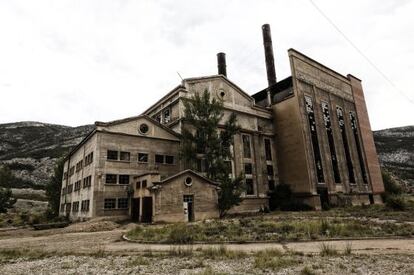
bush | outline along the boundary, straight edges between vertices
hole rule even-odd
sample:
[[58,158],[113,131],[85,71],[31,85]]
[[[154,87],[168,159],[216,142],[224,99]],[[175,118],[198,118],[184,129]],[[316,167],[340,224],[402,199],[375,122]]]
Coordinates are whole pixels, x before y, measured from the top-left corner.
[[402,188],[399,184],[392,176],[389,172],[385,171],[382,171],[382,176],[384,185],[385,193],[389,195],[394,194],[401,194],[403,193],[403,189]]
[[406,210],[407,208],[407,203],[402,195],[390,195],[386,197],[385,203],[387,207],[393,210],[402,211]]
[[183,244],[189,244],[193,243],[194,239],[193,232],[187,225],[183,224],[176,224],[172,229],[168,237],[168,241],[172,243]]

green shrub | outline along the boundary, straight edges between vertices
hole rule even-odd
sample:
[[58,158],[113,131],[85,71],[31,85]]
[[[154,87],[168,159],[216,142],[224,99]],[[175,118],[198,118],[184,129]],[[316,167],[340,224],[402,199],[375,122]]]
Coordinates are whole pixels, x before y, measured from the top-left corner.
[[168,237],[168,241],[172,243],[183,244],[189,244],[193,243],[194,239],[194,234],[193,230],[189,229],[191,228],[185,224],[175,224],[172,228]]
[[391,196],[387,196],[385,203],[387,207],[393,210],[399,211],[403,211],[407,209],[407,203],[404,198],[403,196],[399,195],[389,195]]
[[338,255],[338,253],[336,249],[331,245],[326,243],[322,243],[320,246],[320,255],[323,256],[334,256]]
[[402,188],[398,183],[392,176],[388,171],[383,170],[382,172],[382,176],[384,185],[385,193],[390,195],[393,194],[401,194],[403,193],[403,189]]

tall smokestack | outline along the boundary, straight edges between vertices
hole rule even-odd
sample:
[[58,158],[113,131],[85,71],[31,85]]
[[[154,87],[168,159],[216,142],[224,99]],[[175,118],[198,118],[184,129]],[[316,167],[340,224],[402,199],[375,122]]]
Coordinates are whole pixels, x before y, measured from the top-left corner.
[[268,83],[269,86],[275,85],[277,81],[274,60],[273,49],[271,35],[270,25],[265,23],[262,27],[263,39],[265,55],[266,66]]
[[221,52],[217,54],[218,72],[219,75],[223,75],[227,77],[226,68],[226,60],[225,53]]

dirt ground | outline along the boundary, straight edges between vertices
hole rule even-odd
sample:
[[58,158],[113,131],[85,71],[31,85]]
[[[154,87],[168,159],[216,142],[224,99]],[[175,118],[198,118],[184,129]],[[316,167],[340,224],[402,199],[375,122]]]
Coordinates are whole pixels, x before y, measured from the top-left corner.
[[[326,257],[320,255],[322,242],[257,243],[225,245],[225,249],[229,251],[240,251],[244,253],[244,257],[222,258],[215,258],[196,256],[197,252],[214,247],[219,250],[223,245],[195,245],[187,246],[153,245],[127,242],[122,239],[122,235],[134,225],[125,225],[108,231],[88,232],[68,232],[68,228],[37,231],[29,229],[21,229],[9,231],[0,231],[0,250],[9,251],[24,249],[31,251],[41,251],[46,254],[33,258],[20,255],[0,259],[0,274],[301,274],[335,274],[339,272],[343,274],[414,274],[414,239],[389,239],[338,241],[323,242],[336,250],[338,255],[333,255]],[[275,258],[276,262],[265,263],[264,267],[257,263],[257,254],[260,250],[281,250],[284,256],[281,263]],[[190,255],[182,255],[170,254],[177,248],[186,251],[195,251]],[[352,246],[352,253],[344,256],[344,252],[348,246]],[[288,261],[284,263],[286,256]]]

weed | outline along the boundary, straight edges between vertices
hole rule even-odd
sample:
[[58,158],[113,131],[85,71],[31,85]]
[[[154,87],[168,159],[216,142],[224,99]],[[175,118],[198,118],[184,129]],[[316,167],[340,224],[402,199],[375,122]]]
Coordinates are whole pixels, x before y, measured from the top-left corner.
[[285,268],[292,266],[298,263],[295,259],[287,257],[272,257],[268,255],[267,256],[261,257],[255,257],[254,266],[256,268],[264,270],[269,269],[276,271]]
[[185,257],[189,257],[193,256],[193,247],[191,246],[171,246],[168,253],[169,256]]
[[131,258],[127,263],[127,267],[133,267],[143,265],[148,265],[151,263],[146,258],[139,256],[137,257]]
[[231,259],[237,259],[247,257],[247,253],[240,251],[235,251],[229,250],[224,246],[222,245],[218,247],[209,247],[201,251],[201,256],[205,258],[212,259],[224,259],[222,258]]
[[351,255],[352,253],[352,242],[347,242],[345,246],[345,248],[343,254],[346,255]]
[[301,270],[300,274],[303,275],[316,275],[316,272],[315,272],[310,268],[307,266],[306,266]]
[[334,246],[326,243],[322,243],[320,246],[320,255],[323,256],[334,256],[338,255],[338,253]]

